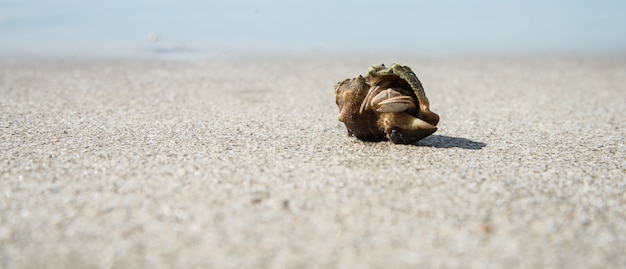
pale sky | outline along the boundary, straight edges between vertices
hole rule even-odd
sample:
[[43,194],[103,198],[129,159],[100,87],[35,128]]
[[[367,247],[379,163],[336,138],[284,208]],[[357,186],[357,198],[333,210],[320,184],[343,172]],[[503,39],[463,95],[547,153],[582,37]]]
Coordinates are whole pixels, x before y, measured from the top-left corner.
[[[395,52],[421,55],[479,53],[541,53],[626,54],[626,0],[534,0],[520,1],[494,0],[454,1],[450,0],[338,1],[323,0],[302,2],[282,0],[272,1],[155,1],[141,0],[137,1],[21,0],[0,1],[0,54],[70,54],[75,53],[132,55],[138,53],[194,52],[203,54],[220,53],[306,53],[310,52],[333,53],[378,53]],[[150,33],[158,34],[159,42],[149,42]]]

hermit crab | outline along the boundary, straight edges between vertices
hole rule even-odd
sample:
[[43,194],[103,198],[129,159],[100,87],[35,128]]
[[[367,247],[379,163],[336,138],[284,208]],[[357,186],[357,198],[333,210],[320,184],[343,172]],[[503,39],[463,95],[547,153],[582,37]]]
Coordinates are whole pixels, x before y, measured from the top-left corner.
[[430,135],[436,131],[439,117],[436,113],[430,111],[429,104],[421,83],[410,67],[394,63],[389,67],[382,65],[375,65],[370,67],[367,75],[341,81],[335,85],[336,102],[340,112],[337,120],[344,123],[350,136],[354,136],[362,140],[380,140],[387,139],[395,143],[404,144],[412,144]]

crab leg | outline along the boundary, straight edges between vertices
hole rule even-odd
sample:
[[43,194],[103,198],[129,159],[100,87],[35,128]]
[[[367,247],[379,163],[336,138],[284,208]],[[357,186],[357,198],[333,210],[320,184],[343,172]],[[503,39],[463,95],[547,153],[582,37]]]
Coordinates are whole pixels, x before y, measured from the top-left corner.
[[371,87],[368,92],[360,107],[359,113],[363,113],[363,111],[369,107],[370,103],[375,92],[381,87],[378,86],[374,86],[376,87]]
[[376,111],[381,112],[402,112],[410,109],[414,109],[415,105],[412,98],[408,96],[398,96],[400,97],[395,97],[384,100],[378,103],[379,107]]
[[389,88],[386,90],[382,91],[372,98],[370,104],[371,106],[378,107],[376,110],[378,112],[402,112],[408,109],[414,109],[415,107],[414,100],[409,96],[402,95],[399,91],[393,89],[393,88]]

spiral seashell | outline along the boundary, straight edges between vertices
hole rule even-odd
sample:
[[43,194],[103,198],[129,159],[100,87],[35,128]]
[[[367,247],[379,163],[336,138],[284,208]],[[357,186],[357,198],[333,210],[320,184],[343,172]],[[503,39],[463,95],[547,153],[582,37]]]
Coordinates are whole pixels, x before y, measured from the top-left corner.
[[365,77],[360,75],[356,78],[343,80],[335,85],[336,102],[340,112],[337,120],[344,123],[350,136],[354,136],[362,140],[380,140],[387,139],[395,143],[406,144],[411,144],[432,134],[437,130],[436,126],[439,120],[439,116],[430,110],[428,101],[420,81],[409,67],[393,63],[389,69],[383,65],[375,65],[369,68],[368,73]]

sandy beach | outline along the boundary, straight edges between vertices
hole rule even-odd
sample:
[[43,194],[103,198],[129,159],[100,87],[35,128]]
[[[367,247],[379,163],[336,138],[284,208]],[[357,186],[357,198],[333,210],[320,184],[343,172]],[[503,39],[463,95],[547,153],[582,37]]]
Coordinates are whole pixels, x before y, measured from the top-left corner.
[[[421,58],[417,57],[312,57],[261,56],[241,58],[217,58],[195,61],[170,61],[150,59],[0,60],[0,268],[626,268],[626,58],[552,57]],[[414,145],[397,145],[390,142],[363,142],[347,136],[345,127],[338,121],[333,88],[338,81],[366,73],[369,65],[396,62],[411,66],[424,85],[432,110],[441,116],[438,132]]]

